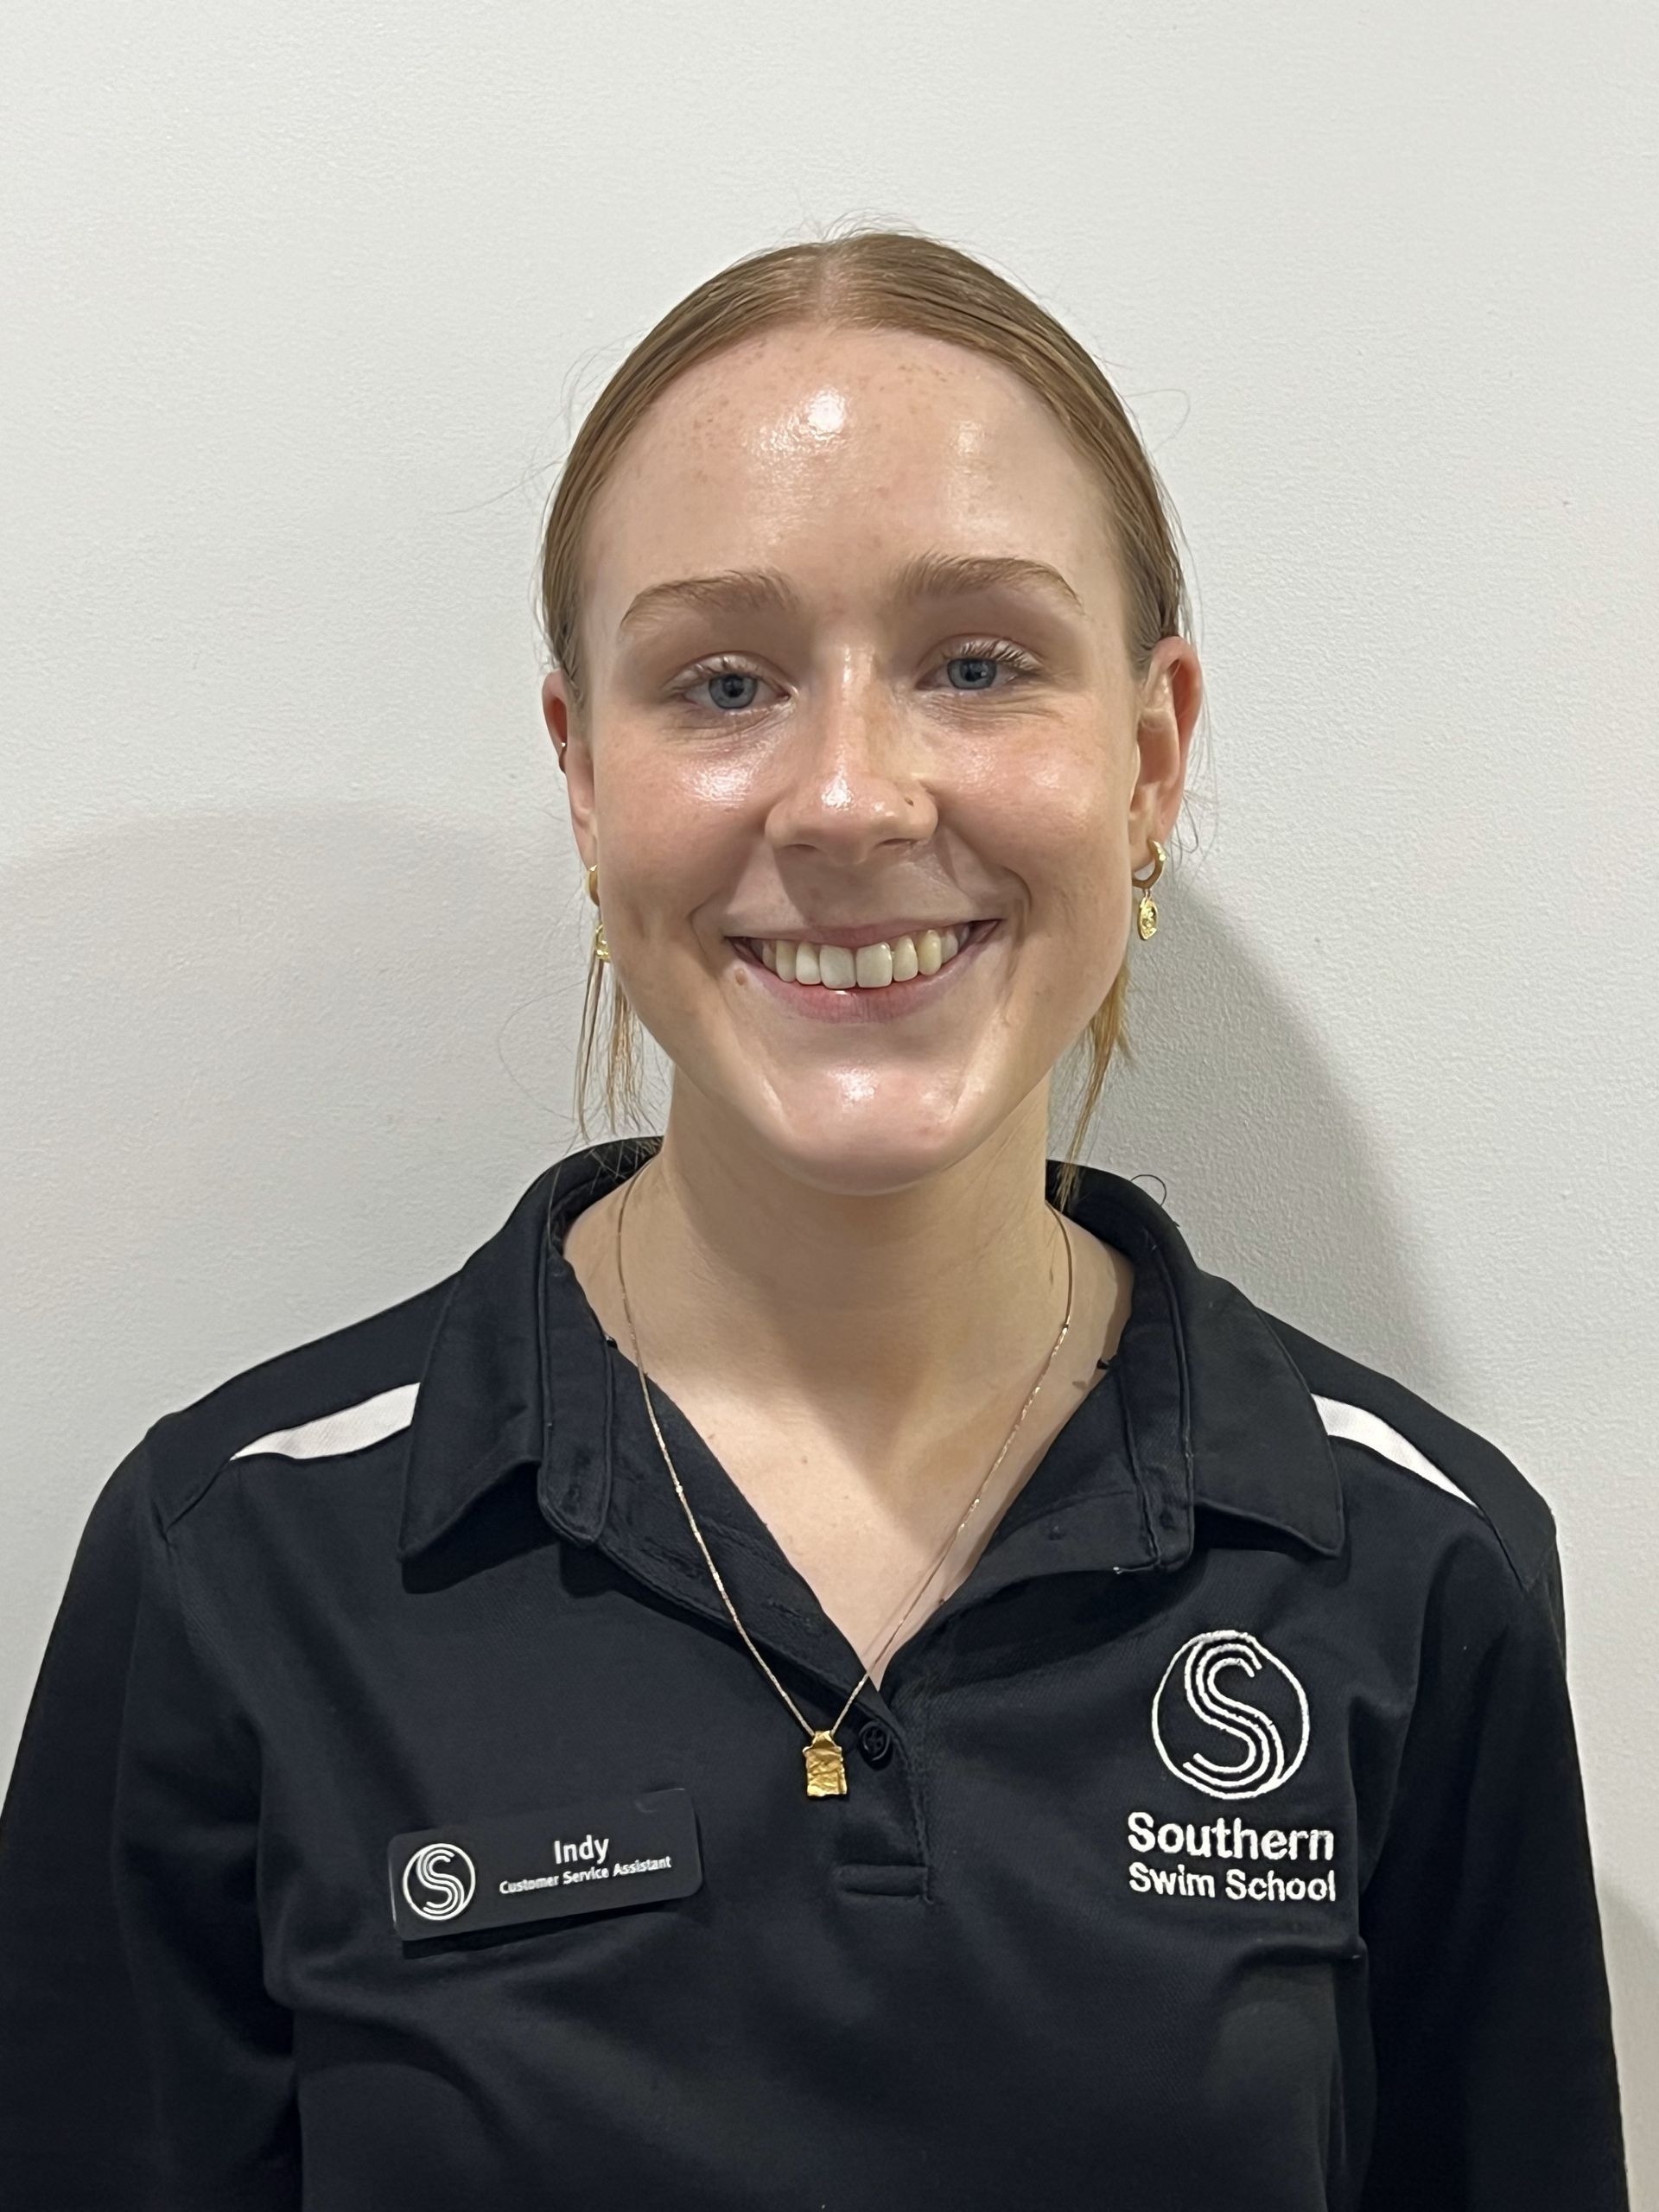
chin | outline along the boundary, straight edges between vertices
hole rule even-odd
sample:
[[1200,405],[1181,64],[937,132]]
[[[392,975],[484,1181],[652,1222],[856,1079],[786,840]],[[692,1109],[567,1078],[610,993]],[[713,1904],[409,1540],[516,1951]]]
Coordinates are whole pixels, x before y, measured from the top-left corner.
[[990,1132],[976,1116],[969,1116],[958,1097],[957,1112],[946,1123],[928,1125],[924,1117],[873,1102],[851,1109],[823,1100],[810,1116],[786,1099],[775,1096],[749,1108],[734,1099],[728,1110],[745,1125],[745,1141],[780,1175],[824,1194],[851,1198],[879,1198],[927,1182],[972,1154]]

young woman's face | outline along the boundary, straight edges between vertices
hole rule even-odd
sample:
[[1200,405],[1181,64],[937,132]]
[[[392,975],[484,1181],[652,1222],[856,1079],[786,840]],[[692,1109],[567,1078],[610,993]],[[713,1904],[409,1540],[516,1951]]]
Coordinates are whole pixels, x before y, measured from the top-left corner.
[[[572,720],[562,673],[546,677],[543,711],[563,759],[582,859],[597,862],[606,938],[631,1003],[699,1101],[818,1187],[874,1194],[938,1171],[982,1143],[1045,1080],[1103,1001],[1125,957],[1135,869],[1177,817],[1200,682],[1192,646],[1166,639],[1139,688],[1127,662],[1122,598],[1094,484],[1038,399],[1011,371],[945,342],[881,331],[791,331],[747,342],[680,378],[633,436],[595,510],[587,549],[589,722]],[[737,940],[899,933],[989,920],[995,927],[932,974],[864,990],[780,980]]]

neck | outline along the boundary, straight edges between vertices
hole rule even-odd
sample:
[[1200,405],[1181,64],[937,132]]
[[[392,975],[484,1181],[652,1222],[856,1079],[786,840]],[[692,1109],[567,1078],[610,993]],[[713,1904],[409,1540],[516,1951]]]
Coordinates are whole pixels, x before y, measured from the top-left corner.
[[1042,1371],[1065,1313],[1071,1238],[1071,1324],[1043,1395],[1052,1397],[1062,1372],[1080,1373],[1116,1344],[1133,1282],[1128,1262],[1077,1228],[1065,1229],[1045,1195],[1046,1096],[1038,1092],[1030,1106],[969,1158],[908,1187],[874,1194],[823,1188],[763,1156],[735,1127],[675,1108],[658,1153],[626,1188],[596,1207],[582,1236],[579,1274],[611,1335],[633,1351],[616,1270],[617,1214],[626,1194],[621,1266],[641,1365],[672,1392],[674,1376],[696,1376],[702,1392],[737,1396],[763,1377],[772,1410],[821,1418],[876,1449],[926,1439],[992,1395],[1018,1402]]

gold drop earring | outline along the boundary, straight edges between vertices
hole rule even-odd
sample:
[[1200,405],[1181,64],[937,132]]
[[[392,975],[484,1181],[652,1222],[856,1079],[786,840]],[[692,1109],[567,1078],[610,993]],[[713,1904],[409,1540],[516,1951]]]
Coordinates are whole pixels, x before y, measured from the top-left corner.
[[1156,905],[1150,895],[1151,889],[1164,871],[1165,849],[1155,838],[1150,841],[1155,859],[1152,874],[1143,880],[1132,874],[1131,883],[1140,893],[1137,922],[1138,933],[1142,940],[1150,938],[1158,926],[1158,912]]
[[[607,963],[613,958],[604,936],[603,922],[601,917],[595,920],[593,944],[594,956],[601,962]],[[600,905],[597,887],[598,866],[594,862],[587,870],[588,893],[595,906]]]

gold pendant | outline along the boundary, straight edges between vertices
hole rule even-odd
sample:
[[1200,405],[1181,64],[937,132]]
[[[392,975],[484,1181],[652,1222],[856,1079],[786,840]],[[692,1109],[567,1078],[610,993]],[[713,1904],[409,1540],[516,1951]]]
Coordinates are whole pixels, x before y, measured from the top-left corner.
[[844,1796],[848,1792],[842,1751],[830,1731],[819,1730],[804,1749],[806,1773],[806,1792],[809,1796]]
[[1144,940],[1149,938],[1154,932],[1158,925],[1157,907],[1150,896],[1143,893],[1140,902],[1137,925],[1140,937]]

